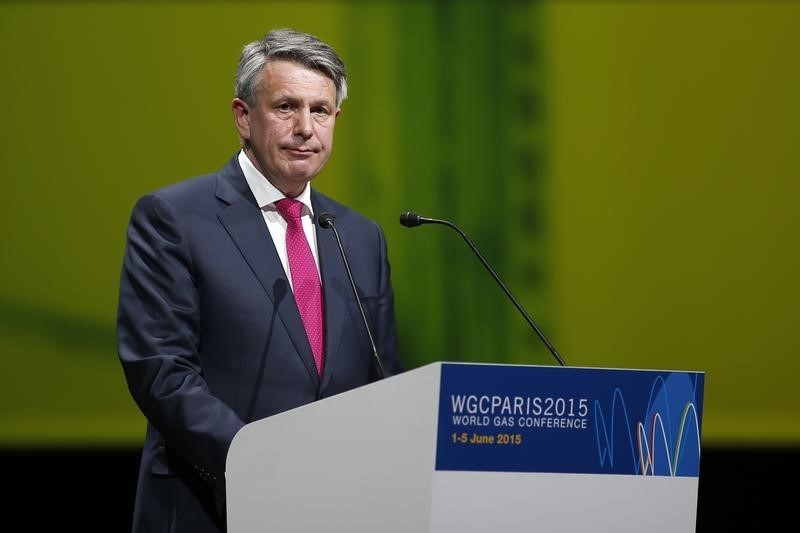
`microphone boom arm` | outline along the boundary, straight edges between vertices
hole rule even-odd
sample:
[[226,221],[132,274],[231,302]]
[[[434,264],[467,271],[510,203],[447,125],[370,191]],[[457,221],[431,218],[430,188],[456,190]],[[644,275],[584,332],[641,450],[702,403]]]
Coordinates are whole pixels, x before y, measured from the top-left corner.
[[361,300],[358,294],[355,282],[344,250],[342,245],[341,240],[333,220],[333,216],[327,213],[320,214],[320,225],[324,228],[332,229],[337,244],[355,297],[373,352],[374,358],[377,363],[382,380],[386,375],[375,344],[372,333],[363,308]]
[[540,339],[545,345],[556,360],[562,367],[566,367],[567,364],[552,344],[517,300],[508,288],[483,256],[476,246],[466,234],[454,224],[448,221],[424,217],[409,212],[404,214],[406,222],[410,219],[413,221],[408,225],[401,217],[401,222],[408,227],[413,227],[420,224],[429,223],[445,225],[456,231],[462,237],[494,279],[528,323],[534,330]]

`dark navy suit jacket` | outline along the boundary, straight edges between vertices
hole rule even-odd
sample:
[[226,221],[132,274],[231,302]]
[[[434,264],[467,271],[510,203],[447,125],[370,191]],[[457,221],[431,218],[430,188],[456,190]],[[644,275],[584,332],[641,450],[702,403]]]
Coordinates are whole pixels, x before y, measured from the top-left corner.
[[[224,475],[226,455],[234,435],[245,424],[377,380],[373,354],[332,230],[316,228],[321,277],[324,292],[326,354],[323,375],[319,377],[291,289],[260,210],[234,157],[220,172],[184,181],[143,197],[136,205],[131,216],[120,288],[118,323],[118,350],[131,394],[149,422],[142,456],[134,518],[134,531],[202,532],[224,530]],[[333,213],[386,373],[401,372],[397,349],[392,290],[384,235],[377,224],[312,189],[314,213]]]

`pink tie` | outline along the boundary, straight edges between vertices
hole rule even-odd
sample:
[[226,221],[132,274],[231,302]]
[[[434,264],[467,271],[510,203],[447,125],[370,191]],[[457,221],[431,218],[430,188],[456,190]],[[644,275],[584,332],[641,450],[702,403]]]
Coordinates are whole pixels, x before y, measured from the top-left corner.
[[324,326],[321,283],[317,268],[302,226],[301,215],[303,204],[296,200],[289,198],[284,198],[275,203],[277,210],[287,223],[286,242],[289,267],[294,295],[309,341],[318,372],[322,375],[324,360]]

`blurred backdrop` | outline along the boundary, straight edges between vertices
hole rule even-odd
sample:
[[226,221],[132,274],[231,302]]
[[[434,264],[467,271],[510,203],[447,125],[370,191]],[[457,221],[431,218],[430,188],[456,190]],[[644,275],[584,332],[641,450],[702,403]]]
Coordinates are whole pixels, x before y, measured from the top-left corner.
[[396,220],[405,209],[453,221],[468,233],[570,365],[706,371],[703,448],[731,453],[732,464],[755,449],[754,471],[777,453],[797,458],[800,445],[800,397],[797,393],[800,245],[800,155],[800,4],[793,2],[574,2],[491,1],[87,2],[0,2],[0,130],[4,199],[0,215],[0,442],[5,462],[73,464],[64,454],[78,453],[84,464],[102,455],[102,470],[121,464],[122,502],[130,500],[145,423],[127,392],[114,346],[117,291],[128,215],[137,197],[162,185],[221,168],[239,147],[230,112],[235,67],[241,47],[274,27],[291,27],[315,34],[338,49],[349,70],[351,91],[339,118],[334,156],[313,185],[380,222],[388,236],[403,359],[409,369],[439,360],[553,364],[552,358],[458,236],[442,226],[403,229]]

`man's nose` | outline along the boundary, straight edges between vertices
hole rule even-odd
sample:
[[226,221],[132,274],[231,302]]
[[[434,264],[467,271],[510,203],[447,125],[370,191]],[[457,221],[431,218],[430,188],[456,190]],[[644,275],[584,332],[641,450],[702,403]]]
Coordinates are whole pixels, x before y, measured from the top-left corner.
[[306,139],[310,138],[313,134],[312,125],[312,119],[310,110],[306,109],[301,109],[295,114],[294,134],[303,138]]

